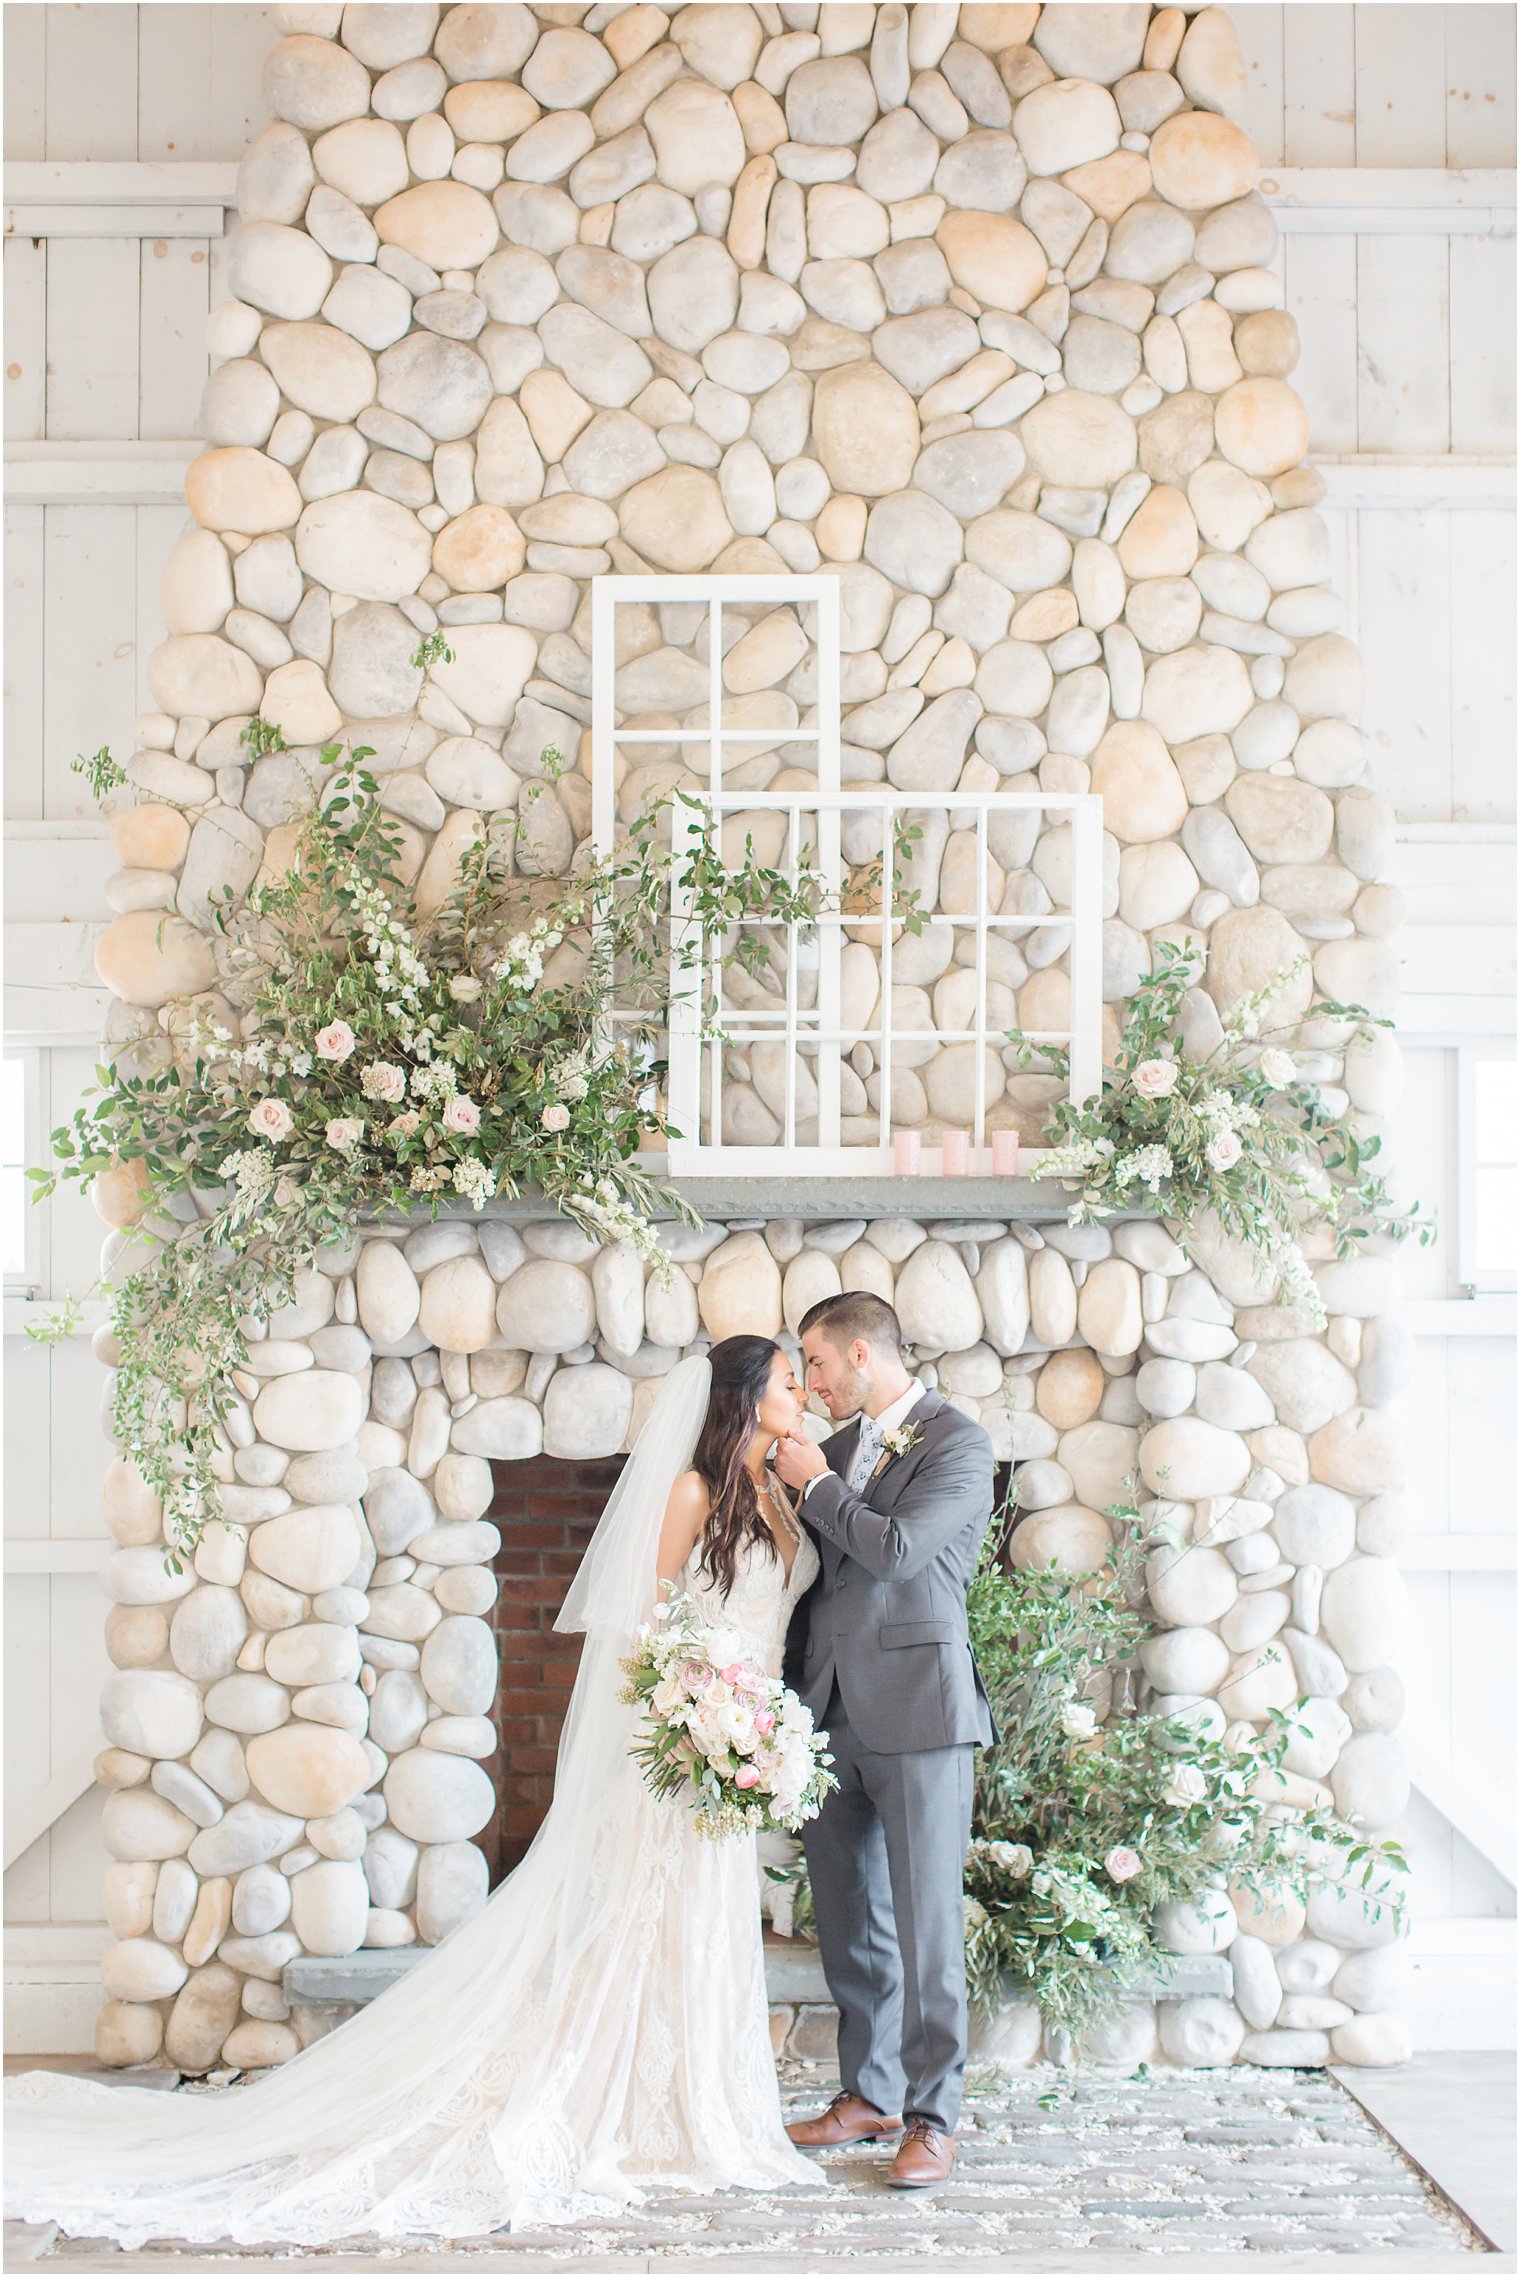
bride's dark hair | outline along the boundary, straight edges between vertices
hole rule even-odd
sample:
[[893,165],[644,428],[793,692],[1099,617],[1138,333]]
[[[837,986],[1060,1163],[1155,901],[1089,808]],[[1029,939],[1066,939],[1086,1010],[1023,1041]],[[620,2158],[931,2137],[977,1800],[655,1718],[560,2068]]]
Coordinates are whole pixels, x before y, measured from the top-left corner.
[[744,1461],[779,1348],[771,1339],[756,1335],[736,1335],[714,1345],[708,1355],[712,1372],[709,1404],[692,1463],[708,1489],[711,1507],[703,1528],[700,1563],[710,1583],[726,1594],[733,1586],[739,1552],[747,1539],[762,1543],[775,1556],[774,1535],[761,1510]]

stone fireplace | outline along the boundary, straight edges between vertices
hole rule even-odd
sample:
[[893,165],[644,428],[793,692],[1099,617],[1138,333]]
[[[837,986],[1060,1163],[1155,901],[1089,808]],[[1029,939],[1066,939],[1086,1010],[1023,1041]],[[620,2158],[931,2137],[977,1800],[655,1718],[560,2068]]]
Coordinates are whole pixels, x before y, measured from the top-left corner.
[[[1024,1467],[1019,1554],[1090,1570],[1127,1477],[1183,1506],[1197,1554],[1152,1568],[1151,1691],[1245,1723],[1306,1696],[1291,1786],[1387,1829],[1402,1813],[1396,1402],[1408,1360],[1390,1259],[1308,1253],[1330,1324],[1280,1306],[1249,1256],[1204,1228],[1190,1260],[1154,1222],[1068,1231],[1062,1196],[1026,1182],[797,1175],[788,1150],[911,1129],[931,1160],[948,1128],[1039,1139],[1058,1083],[1021,1065],[1007,1029],[1114,1039],[1121,1005],[1169,943],[1208,951],[1183,1019],[1185,1048],[1207,1054],[1230,1010],[1291,965],[1278,1016],[1299,1021],[1313,990],[1390,1011],[1397,989],[1391,810],[1367,778],[1357,653],[1344,635],[1270,211],[1249,137],[1228,118],[1245,78],[1224,9],[1051,6],[829,10],[822,34],[744,7],[594,10],[591,30],[524,7],[286,9],[265,81],[273,123],[247,155],[189,509],[160,591],[168,638],[154,654],[96,966],[115,996],[109,1047],[169,1057],[196,998],[219,1012],[217,897],[283,871],[333,736],[366,746],[423,912],[440,907],[481,831],[514,824],[517,875],[563,878],[603,804],[623,822],[676,786],[699,719],[753,746],[726,783],[761,803],[727,823],[768,843],[830,743],[843,859],[865,863],[870,801],[921,799],[912,875],[931,923],[918,938],[850,941],[827,993],[841,1058],[827,1087],[776,1039],[814,1009],[796,972],[750,989],[751,1037],[723,1059],[728,1138],[778,1161],[719,1190],[681,1178],[706,1225],[667,1227],[675,1289],[526,1204],[430,1225],[377,1226],[325,1257],[250,1361],[227,1432],[223,1510],[186,1576],[164,1574],[160,1509],[125,1460],[108,1475],[107,1914],[105,2061],[269,2066],[322,2024],[299,1997],[300,1970],[427,1947],[480,1906],[542,1803],[561,1677],[540,1625],[586,1513],[533,1514],[561,1462],[595,1478],[632,1444],[661,1374],[686,1350],[739,1328],[783,1333],[834,1287],[865,1286],[897,1303],[917,1362]],[[1180,1957],[1228,1967],[1230,1988],[1168,2003],[1159,2048],[1176,2061],[1389,2062],[1403,2054],[1398,1955],[1349,1895],[1266,1914],[1228,1892],[1167,1924]],[[1371,1132],[1399,1094],[1398,1047],[1326,1021],[1301,1039],[1331,1097]],[[716,619],[659,596],[636,603],[609,693],[593,580],[733,580]],[[837,585],[838,652],[806,654],[805,629],[742,582],[792,577]],[[1072,900],[1078,808],[1094,843],[1087,933]],[[285,743],[254,758],[242,736],[256,713]]]
[[[898,1306],[916,1370],[989,1429],[1000,1461],[1019,1464],[1023,1508],[1011,1554],[1079,1574],[1102,1564],[1128,1483],[1187,1505],[1195,1548],[1175,1573],[1153,1560],[1149,1586],[1161,1631],[1143,1650],[1147,1697],[1245,1723],[1308,1695],[1307,1730],[1291,1757],[1290,1800],[1327,1795],[1381,1827],[1402,1807],[1386,1734],[1398,1681],[1386,1662],[1398,1579],[1382,1552],[1392,1520],[1377,1413],[1339,1405],[1353,1330],[1372,1348],[1391,1283],[1382,1259],[1319,1265],[1333,1343],[1310,1341],[1257,1285],[1250,1260],[1221,1238],[1192,1262],[1154,1221],[1070,1229],[1053,1195],[1012,1179],[963,1183],[957,1216],[911,1215],[912,1202],[948,1204],[948,1184],[883,1183],[884,1214],[851,1219],[826,1185],[740,1220],[733,1192],[706,1197],[710,1223],[662,1229],[693,1323],[685,1346],[655,1345],[643,1330],[680,1310],[632,1251],[607,1249],[529,1205],[477,1219],[367,1228],[349,1249],[327,1253],[266,1341],[279,1364],[235,1427],[224,1527],[210,1528],[191,1573],[172,1582],[145,1536],[157,1517],[120,1463],[107,1491],[119,1548],[106,1581],[122,1603],[151,1586],[173,1597],[174,1668],[123,1669],[106,1687],[109,1905],[121,1942],[108,1957],[103,2043],[114,2054],[159,2015],[119,1958],[164,1949],[165,1907],[175,1902],[188,1981],[167,2004],[166,2049],[185,2068],[278,2062],[337,2018],[332,1986],[352,2000],[474,1913],[526,1847],[545,1809],[578,1640],[552,1636],[552,1615],[662,1376],[684,1353],[743,1328],[791,1338],[806,1307],[838,1287],[870,1285]],[[1213,1906],[1171,1909],[1182,1988],[1130,2019],[1124,2049],[1181,2061],[1325,2061],[1387,2015],[1400,1957],[1354,1899],[1331,1890],[1268,1913],[1223,1885]],[[1262,1977],[1281,1952],[1317,1974],[1335,2024],[1263,2024]],[[184,1674],[194,1612],[203,1688]],[[196,1689],[196,1731],[170,1732]]]

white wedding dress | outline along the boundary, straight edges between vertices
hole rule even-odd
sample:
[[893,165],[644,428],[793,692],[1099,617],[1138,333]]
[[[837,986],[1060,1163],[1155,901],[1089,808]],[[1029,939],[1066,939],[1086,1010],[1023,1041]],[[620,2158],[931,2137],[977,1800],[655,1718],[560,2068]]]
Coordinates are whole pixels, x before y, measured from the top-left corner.
[[[451,2238],[603,2219],[652,2192],[818,2186],[818,2172],[786,2139],[769,2036],[754,1838],[702,1839],[686,1806],[654,1800],[627,1752],[636,1710],[618,1703],[619,1661],[653,1598],[653,1551],[668,1484],[688,1464],[706,1399],[703,1359],[676,1370],[606,1513],[559,1621],[589,1631],[560,1753],[554,1804],[530,1852],[479,1914],[398,1985],[278,2070],[226,2093],[170,2094],[34,2071],[7,2081],[6,2214],[136,2248],[151,2239],[321,2246],[358,2234]],[[799,1527],[789,1576],[763,1545],[747,1545],[726,1598],[685,1568],[679,1583],[776,1676],[791,1610],[818,1570],[812,1544]]]

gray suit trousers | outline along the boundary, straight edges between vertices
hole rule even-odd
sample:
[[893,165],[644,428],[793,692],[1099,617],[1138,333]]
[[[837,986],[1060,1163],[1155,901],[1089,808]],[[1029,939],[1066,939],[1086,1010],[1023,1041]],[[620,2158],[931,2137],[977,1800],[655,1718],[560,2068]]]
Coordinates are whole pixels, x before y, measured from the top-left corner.
[[973,1746],[969,1743],[896,1754],[868,1751],[851,1728],[836,1686],[825,1718],[839,1787],[803,1831],[824,1971],[840,2015],[838,2050],[842,2084],[882,2111],[927,2120],[938,2132],[953,2133],[959,2113],[965,2061],[966,1995],[962,1877],[972,1812]]

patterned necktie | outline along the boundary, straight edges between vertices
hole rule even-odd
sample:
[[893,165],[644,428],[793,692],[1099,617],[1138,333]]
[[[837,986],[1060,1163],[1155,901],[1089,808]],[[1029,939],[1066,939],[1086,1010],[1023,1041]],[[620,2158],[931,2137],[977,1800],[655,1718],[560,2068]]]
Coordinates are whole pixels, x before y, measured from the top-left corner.
[[852,1464],[849,1483],[852,1491],[860,1492],[869,1481],[880,1455],[883,1443],[883,1435],[879,1421],[864,1415],[861,1421],[855,1457]]

